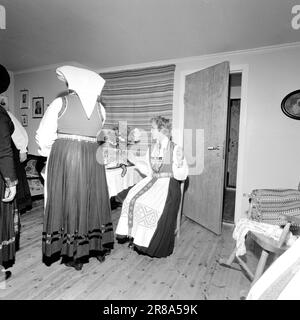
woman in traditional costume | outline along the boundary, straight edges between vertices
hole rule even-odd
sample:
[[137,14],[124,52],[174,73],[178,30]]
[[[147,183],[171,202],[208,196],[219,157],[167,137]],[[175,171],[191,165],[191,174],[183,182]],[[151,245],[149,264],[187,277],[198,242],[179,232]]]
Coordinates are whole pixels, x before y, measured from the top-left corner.
[[[15,261],[15,231],[14,220],[16,213],[18,217],[18,211],[15,197],[16,193],[16,186],[18,182],[15,167],[13,152],[13,144],[11,136],[14,131],[14,126],[6,110],[1,107],[0,110],[0,197],[1,195],[0,204],[0,266],[4,267],[5,269],[11,267]],[[0,64],[0,94],[6,91],[10,83],[10,77],[5,67]],[[0,283],[4,280],[8,279],[11,275],[11,271],[1,270],[0,279]]]
[[101,263],[113,246],[113,230],[110,203],[102,154],[97,152],[98,146],[97,137],[101,130],[105,121],[105,110],[98,100],[105,81],[96,72],[71,66],[63,66],[56,70],[59,79],[67,83],[69,94],[62,97],[56,98],[48,108],[37,131],[36,137],[40,154],[47,157],[45,183],[45,211],[42,242],[43,262],[48,265],[61,257],[64,264],[73,267],[77,270],[81,270],[83,263],[88,262],[90,256],[95,256]]
[[186,180],[188,173],[188,167],[181,148],[173,143],[170,136],[171,132],[171,125],[168,119],[159,116],[151,120],[152,124],[151,134],[153,142],[143,158],[138,159],[131,156],[129,158],[146,177],[134,186],[130,190],[123,203],[120,218],[116,230],[117,239],[119,243],[129,242],[138,252],[154,257],[165,257],[171,255],[174,248],[176,221],[181,198],[180,181]]

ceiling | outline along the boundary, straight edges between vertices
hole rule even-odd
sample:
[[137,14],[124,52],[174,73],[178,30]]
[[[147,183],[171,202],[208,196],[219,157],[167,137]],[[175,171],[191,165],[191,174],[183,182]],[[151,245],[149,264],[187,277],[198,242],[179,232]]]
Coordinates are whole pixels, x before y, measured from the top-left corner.
[[300,41],[300,30],[293,30],[291,26],[292,8],[299,1],[283,0],[93,0],[0,0],[6,11],[6,30],[0,30],[0,62],[13,72],[70,61],[74,61],[93,69],[99,69],[195,56],[275,45]]

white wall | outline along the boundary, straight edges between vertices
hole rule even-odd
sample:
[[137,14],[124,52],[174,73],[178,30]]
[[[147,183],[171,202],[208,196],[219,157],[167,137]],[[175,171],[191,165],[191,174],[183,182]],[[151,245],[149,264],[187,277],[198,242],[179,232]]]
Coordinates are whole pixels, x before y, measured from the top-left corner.
[[[41,119],[37,118],[32,118],[32,110],[31,106],[33,97],[44,97],[45,111],[47,107],[59,93],[60,93],[67,89],[63,82],[57,79],[55,71],[55,67],[46,70],[34,71],[26,73],[15,74],[14,79],[15,86],[14,90],[15,96],[15,113],[19,120],[21,120],[21,114],[28,114],[28,127],[25,127],[29,137],[28,152],[32,154],[38,155],[38,147],[35,141],[35,134],[38,127]],[[20,90],[24,89],[29,90],[29,99],[30,105],[29,109],[20,109]]]

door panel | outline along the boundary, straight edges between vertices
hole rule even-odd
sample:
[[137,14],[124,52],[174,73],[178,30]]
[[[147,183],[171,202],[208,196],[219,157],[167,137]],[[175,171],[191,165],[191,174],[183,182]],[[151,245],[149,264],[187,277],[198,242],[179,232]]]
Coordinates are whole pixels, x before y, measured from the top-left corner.
[[189,181],[184,201],[184,214],[191,219],[217,234],[221,233],[224,180],[225,160],[224,152],[226,137],[228,99],[229,66],[229,62],[224,62],[186,76],[184,102],[185,106],[184,123],[184,150],[189,166]]

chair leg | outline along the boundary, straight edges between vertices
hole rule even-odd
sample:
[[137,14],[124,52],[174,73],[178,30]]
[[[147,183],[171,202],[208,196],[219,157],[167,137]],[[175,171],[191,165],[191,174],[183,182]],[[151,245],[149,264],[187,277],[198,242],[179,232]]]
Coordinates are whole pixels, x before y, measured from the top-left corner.
[[252,272],[244,261],[239,257],[237,257],[238,262],[242,269],[246,272],[246,276],[248,277],[251,282],[252,280],[253,282],[254,276]]
[[219,264],[222,265],[226,267],[230,267],[234,260],[235,260],[236,254],[236,250],[237,252],[236,248],[235,248],[227,260],[222,258],[220,259],[219,260]]
[[246,272],[246,274],[250,281],[252,281],[254,277],[253,273],[251,271],[246,264],[240,257],[236,257],[236,247],[235,249],[231,254],[227,260],[225,259],[221,259],[219,260],[219,264],[225,267],[226,267],[237,270],[239,270],[233,267],[232,266],[232,262],[233,264],[234,260],[237,260],[238,265]]
[[265,251],[267,250],[262,250],[262,252],[256,269],[253,281],[252,280],[251,286],[258,280],[264,271],[265,266],[267,261],[268,255],[269,257],[269,252]]

